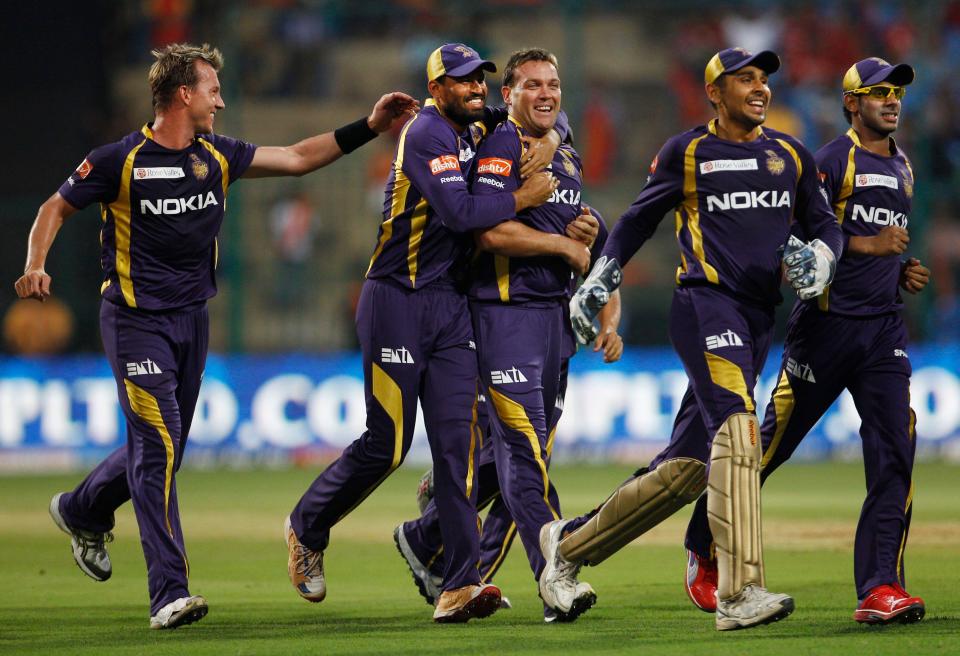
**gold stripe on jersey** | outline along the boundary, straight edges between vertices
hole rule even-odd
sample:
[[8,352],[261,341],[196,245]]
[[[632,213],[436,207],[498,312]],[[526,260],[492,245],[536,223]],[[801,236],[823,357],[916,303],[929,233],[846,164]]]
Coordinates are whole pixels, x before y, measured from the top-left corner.
[[226,212],[227,192],[229,184],[229,165],[227,159],[213,145],[213,144],[198,136],[197,140],[208,150],[218,163],[221,169],[221,179],[223,198],[223,208]]
[[[677,269],[675,276],[675,283],[679,285],[680,283],[680,276],[688,271],[688,267],[686,259],[681,249],[680,251],[680,265]],[[678,244],[680,240],[680,235],[683,225],[682,215],[679,209],[675,213],[675,232]]]
[[550,485],[546,463],[543,457],[538,437],[533,426],[522,405],[491,387],[487,387],[498,417],[508,429],[515,431],[525,436],[530,445],[534,459],[540,470],[543,482],[543,499],[547,508],[555,519],[560,518],[557,512],[550,503],[549,498]]
[[109,206],[114,219],[116,259],[116,269],[123,297],[129,307],[136,308],[137,306],[131,274],[131,206],[130,195],[132,180],[133,166],[136,155],[148,140],[144,139],[128,153],[123,166],[117,198]]
[[124,382],[130,407],[133,412],[158,432],[165,450],[164,497],[164,517],[168,533],[173,537],[173,532],[169,517],[169,501],[173,478],[175,459],[175,452],[173,442],[162,416],[157,398],[125,377]]
[[754,403],[750,396],[742,369],[734,363],[722,357],[709,352],[704,352],[711,379],[716,385],[741,397],[748,412],[754,412]]
[[478,385],[475,385],[475,391],[471,414],[471,419],[469,427],[470,438],[467,473],[465,484],[465,490],[466,496],[469,500],[472,494],[474,478],[474,470],[475,466],[474,462],[478,439],[482,439],[479,434],[478,421],[478,413],[479,391]]
[[380,478],[357,498],[356,502],[341,514],[334,523],[338,522],[350,513],[364,500],[399,466],[402,456],[404,429],[403,395],[400,387],[377,363],[371,362],[372,380],[372,391],[374,398],[380,405],[389,417],[394,429],[394,446],[391,464]]
[[428,203],[423,197],[416,205],[411,216],[410,223],[410,235],[408,241],[408,252],[407,261],[410,281],[412,287],[416,288],[416,277],[418,269],[418,258],[420,246],[427,221],[427,215]]
[[[846,205],[853,192],[854,181],[856,169],[855,160],[856,149],[861,146],[859,138],[856,132],[851,127],[846,133],[853,143],[848,152],[847,161],[840,190],[833,204],[833,210],[839,225],[843,224]],[[829,304],[830,284],[818,298],[818,308],[825,312],[829,310]]]
[[[715,136],[719,136],[717,130],[718,119],[714,118],[709,121],[707,125],[707,129],[709,133]],[[764,133],[762,127],[757,126],[757,137],[762,136]]]
[[903,557],[907,535],[907,529],[912,508],[912,500],[914,493],[914,483],[911,479],[907,499],[905,504],[904,517],[905,517],[904,528],[898,552],[897,563],[897,576],[902,579],[902,573]]
[[797,180],[799,180],[802,174],[802,164],[799,156],[795,149],[785,140],[781,139],[775,139],[791,156],[795,163],[797,171]]
[[416,115],[413,119],[409,120],[403,128],[399,140],[397,155],[394,164],[394,180],[391,199],[390,217],[381,224],[381,235],[368,267],[367,275],[372,268],[375,262],[392,236],[393,232],[393,221],[404,211],[410,186],[410,182],[402,170],[405,148],[405,139],[410,126],[418,119]]
[[481,582],[485,583],[496,574],[508,552],[509,547],[513,540],[516,532],[516,526],[515,522],[511,522],[505,534],[497,556],[485,572],[480,573]]
[[494,266],[500,300],[503,302],[510,302],[510,257],[497,254],[494,254]]
[[695,257],[702,267],[707,280],[715,284],[719,283],[719,276],[715,268],[706,261],[702,233],[699,221],[699,204],[696,180],[696,160],[695,153],[697,146],[707,135],[691,140],[686,149],[684,159],[684,170],[683,199],[681,207],[685,210],[688,230],[691,236],[691,244]]
[[787,372],[783,370],[772,399],[774,406],[776,421],[776,429],[774,435],[761,460],[761,470],[767,466],[775,454],[783,437],[787,425],[795,408],[796,399],[788,378]]

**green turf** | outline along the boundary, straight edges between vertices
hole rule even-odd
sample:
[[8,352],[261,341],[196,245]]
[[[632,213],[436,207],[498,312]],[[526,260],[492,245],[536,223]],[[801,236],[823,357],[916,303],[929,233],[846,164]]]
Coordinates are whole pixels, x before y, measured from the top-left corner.
[[[442,654],[638,652],[653,654],[900,654],[957,653],[960,648],[960,590],[955,573],[960,565],[960,505],[956,501],[960,466],[917,465],[915,507],[907,560],[910,589],[926,598],[928,615],[920,624],[869,628],[853,623],[852,542],[863,491],[863,473],[860,464],[797,465],[781,469],[764,490],[768,586],[795,595],[798,610],[786,621],[753,630],[720,634],[713,629],[713,617],[694,609],[681,589],[685,555],[680,544],[686,510],[597,568],[587,568],[580,575],[598,590],[599,604],[573,625],[542,625],[541,604],[518,541],[497,579],[515,608],[464,626],[435,626],[392,542],[391,527],[415,513],[413,494],[420,471],[401,469],[335,530],[327,558],[328,598],[318,606],[300,600],[287,582],[281,528],[283,517],[316,473],[308,471],[184,471],[179,479],[182,514],[192,568],[191,592],[206,595],[212,611],[202,622],[176,631],[149,631],[144,564],[130,508],[117,512],[116,542],[109,546],[115,574],[106,584],[90,581],[73,565],[66,538],[50,523],[46,509],[51,494],[75,485],[78,476],[0,477],[0,654],[27,653],[60,654]],[[594,504],[630,472],[624,467],[558,467],[554,473],[568,516]]]

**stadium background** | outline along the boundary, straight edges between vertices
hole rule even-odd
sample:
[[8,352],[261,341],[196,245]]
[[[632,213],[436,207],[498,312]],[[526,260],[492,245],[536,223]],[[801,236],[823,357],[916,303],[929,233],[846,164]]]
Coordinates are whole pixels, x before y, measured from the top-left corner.
[[[424,62],[430,51],[444,41],[465,41],[501,65],[512,50],[525,45],[545,46],[558,54],[567,110],[585,163],[586,201],[600,210],[611,227],[642,186],[651,159],[665,138],[710,117],[702,91],[702,66],[715,51],[730,45],[778,51],[785,65],[772,79],[774,101],[768,122],[816,148],[846,128],[837,92],[844,71],[854,61],[873,54],[915,66],[918,80],[909,88],[898,142],[911,154],[918,180],[910,224],[911,252],[934,270],[931,288],[907,302],[921,458],[960,459],[960,224],[955,209],[960,199],[960,91],[954,74],[960,57],[960,2],[701,2],[690,0],[551,2],[537,0],[345,2],[146,0],[139,2],[20,4],[4,11],[3,42],[16,101],[5,103],[5,164],[0,181],[0,278],[9,285],[0,297],[4,336],[0,361],[0,471],[79,467],[123,442],[112,378],[98,353],[98,212],[91,207],[67,221],[48,261],[57,303],[16,303],[11,284],[21,272],[27,233],[37,208],[93,146],[120,138],[152,117],[146,76],[152,47],[171,41],[208,41],[223,49],[227,63],[221,74],[227,108],[217,118],[217,130],[261,144],[287,144],[363,115],[381,93],[395,88],[425,97]],[[220,295],[211,303],[212,354],[187,466],[226,462],[270,464],[326,460],[362,431],[362,394],[352,314],[380,218],[383,187],[396,136],[381,138],[327,169],[300,179],[244,181],[234,187],[221,241]],[[566,411],[558,432],[557,458],[642,461],[662,446],[684,380],[665,333],[676,253],[670,216],[625,272],[623,334],[630,349],[621,364],[607,368],[591,353],[576,357]],[[829,414],[802,449],[805,457],[859,457],[856,413],[847,399]],[[774,352],[756,398],[765,401],[779,355]],[[410,459],[423,463],[427,456],[422,436]],[[499,98],[498,77],[490,78],[491,102]]]

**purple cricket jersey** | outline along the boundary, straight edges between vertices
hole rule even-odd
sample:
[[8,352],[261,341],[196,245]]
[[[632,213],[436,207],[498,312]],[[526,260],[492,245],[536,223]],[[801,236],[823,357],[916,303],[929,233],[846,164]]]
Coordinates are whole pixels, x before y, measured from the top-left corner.
[[[822,147],[815,155],[827,195],[845,236],[874,236],[889,224],[907,229],[914,190],[914,177],[910,161],[892,141],[892,155],[880,155],[863,148],[855,131],[851,128],[846,133]],[[898,285],[901,262],[898,255],[880,257],[846,252],[840,261],[833,282],[816,301],[821,310],[848,315],[872,315],[897,311],[903,307]]]
[[480,197],[471,194],[466,181],[471,173],[478,143],[485,133],[482,124],[473,124],[460,135],[439,112],[433,101],[427,101],[425,108],[404,126],[385,193],[384,219],[379,228],[378,240],[366,276],[372,279],[389,279],[407,288],[419,289],[436,280],[450,277],[452,267],[463,262],[472,245],[471,231],[492,226],[513,216],[515,204],[512,194],[507,192]]
[[198,135],[187,148],[179,150],[168,149],[156,143],[149,123],[139,131],[130,134],[119,141],[94,149],[60,188],[58,193],[72,206],[80,210],[94,202],[101,203],[101,263],[104,275],[101,291],[103,298],[117,305],[150,310],[170,310],[208,299],[216,294],[217,235],[224,217],[228,185],[237,180],[249,167],[256,149],[255,145],[216,134]]
[[839,259],[843,243],[841,230],[824,196],[813,156],[796,138],[769,128],[761,128],[759,139],[744,143],[728,141],[716,136],[716,120],[669,139],[654,160],[646,186],[613,229],[602,254],[617,259],[622,267],[653,233],[667,211],[674,209],[681,258],[676,277],[679,286],[709,284],[749,302],[770,305],[780,303],[781,253],[794,218],[800,223],[809,239],[818,238],[825,242]]
[[[485,301],[518,302],[566,298],[570,294],[571,268],[562,258],[553,256],[513,258],[482,251],[478,257],[469,293],[471,299]],[[495,129],[480,146],[472,189],[479,196],[517,190],[521,184],[520,165],[523,149],[520,137],[527,134],[514,119],[510,118]],[[551,166],[552,172],[559,181],[559,187],[544,205],[522,211],[516,219],[541,232],[563,235],[567,225],[580,214],[582,181],[580,156],[569,145],[562,145],[555,153]]]

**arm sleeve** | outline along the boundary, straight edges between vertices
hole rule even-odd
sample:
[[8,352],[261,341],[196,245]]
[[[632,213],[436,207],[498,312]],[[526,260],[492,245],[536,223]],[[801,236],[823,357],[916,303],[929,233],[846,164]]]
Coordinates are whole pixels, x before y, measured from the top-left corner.
[[844,237],[837,219],[828,202],[829,192],[821,185],[818,168],[812,154],[800,144],[796,142],[795,147],[801,159],[803,169],[797,187],[796,215],[808,239],[820,239],[831,249],[838,262],[842,254],[844,245]]
[[227,160],[229,168],[229,185],[238,180],[249,168],[256,150],[257,146],[248,142],[221,135],[213,135],[213,143],[217,150],[221,152]]
[[448,140],[426,125],[420,130],[409,129],[405,137],[402,171],[427,201],[447,228],[460,233],[491,227],[514,216],[515,202],[512,192],[504,191],[490,195],[474,195],[470,193],[462,169],[464,165],[459,160],[459,149],[455,136],[451,133]]
[[110,144],[91,151],[83,161],[58,190],[59,194],[72,206],[78,209],[82,209],[93,203],[108,203],[114,201],[117,197],[122,164],[120,160],[120,144]]
[[651,237],[666,214],[683,200],[683,158],[678,139],[672,139],[664,145],[651,166],[651,173],[645,186],[637,198],[620,219],[611,232],[603,249],[603,255],[616,259],[623,267],[638,249]]

